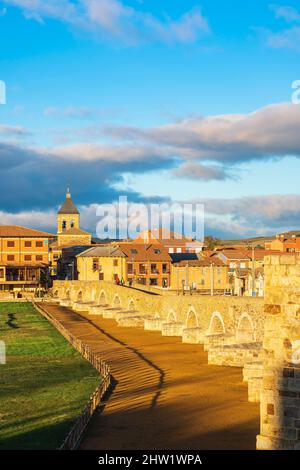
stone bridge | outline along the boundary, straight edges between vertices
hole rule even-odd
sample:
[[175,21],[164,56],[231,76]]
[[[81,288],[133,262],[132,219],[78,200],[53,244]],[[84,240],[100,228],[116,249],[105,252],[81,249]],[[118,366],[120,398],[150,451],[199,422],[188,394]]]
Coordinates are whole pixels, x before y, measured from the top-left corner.
[[63,305],[70,307],[76,311],[85,311],[92,315],[101,315],[105,318],[114,318],[120,326],[143,328],[154,331],[160,331],[163,336],[180,336],[183,343],[204,344],[204,348],[208,353],[208,364],[243,367],[243,378],[248,384],[248,395],[249,401],[261,403],[261,433],[257,439],[257,448],[262,449],[300,449],[300,255],[290,256],[268,256],[265,261],[266,296],[264,300],[259,298],[189,295],[179,295],[166,291],[147,292],[143,290],[116,285],[102,281],[55,281],[51,294]]
[[147,330],[160,330],[164,336],[181,336],[184,343],[201,343],[210,344],[225,343],[230,344],[261,343],[263,339],[264,311],[262,299],[254,298],[229,297],[223,296],[217,297],[203,296],[195,294],[179,295],[166,291],[156,292],[149,292],[102,281],[55,281],[53,289],[53,296],[59,298],[62,305],[71,307],[76,311],[87,311],[94,315],[102,315],[106,318],[115,318],[120,325],[130,327],[143,327]]

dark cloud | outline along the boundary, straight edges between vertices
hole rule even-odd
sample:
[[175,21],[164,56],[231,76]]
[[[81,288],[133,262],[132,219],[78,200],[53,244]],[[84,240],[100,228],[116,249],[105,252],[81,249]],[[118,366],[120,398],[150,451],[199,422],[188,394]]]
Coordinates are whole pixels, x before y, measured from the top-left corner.
[[[133,160],[127,159],[123,161],[86,159],[81,154],[81,159],[75,158],[65,158],[44,150],[29,149],[16,145],[2,144],[0,146],[0,162],[2,170],[0,180],[1,184],[0,199],[0,210],[12,212],[25,211],[29,209],[35,210],[48,209],[60,204],[67,185],[70,184],[78,199],[83,204],[110,202],[117,198],[122,191],[116,189],[114,186],[123,182],[122,173],[126,171],[138,174],[143,172],[157,170],[174,166],[174,162],[171,158],[163,160],[153,155],[144,160]],[[133,201],[144,201],[143,196],[138,193],[128,190]]]

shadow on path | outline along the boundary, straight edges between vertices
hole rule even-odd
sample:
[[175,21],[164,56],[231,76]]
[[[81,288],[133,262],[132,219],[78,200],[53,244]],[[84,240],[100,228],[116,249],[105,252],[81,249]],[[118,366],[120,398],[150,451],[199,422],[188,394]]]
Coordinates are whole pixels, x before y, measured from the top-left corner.
[[[72,311],[74,310],[66,309],[71,313],[79,317],[83,320],[90,324],[104,335],[113,341],[135,354],[138,358],[144,362],[150,367],[157,371],[159,375],[159,379],[157,387],[158,389],[151,401],[150,408],[155,408],[158,400],[161,394],[161,391],[164,384],[165,372],[158,366],[151,361],[143,354],[137,349],[128,345],[128,344],[112,335],[112,334],[108,332],[92,321],[81,315],[77,312]],[[114,380],[114,389],[118,381]]]

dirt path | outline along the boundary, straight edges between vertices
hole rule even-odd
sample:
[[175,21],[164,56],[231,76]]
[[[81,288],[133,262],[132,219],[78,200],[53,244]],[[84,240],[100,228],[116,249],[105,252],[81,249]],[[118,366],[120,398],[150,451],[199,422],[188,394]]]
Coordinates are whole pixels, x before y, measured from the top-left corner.
[[115,386],[102,412],[95,415],[89,426],[85,437],[81,445],[81,449],[147,449],[255,449],[255,439],[259,431],[259,405],[247,402],[247,386],[242,383],[242,369],[207,365],[207,355],[199,345],[186,345],[181,343],[181,338],[162,337],[158,332],[147,332],[142,329],[120,328],[115,321],[84,314],[77,315],[72,310],[54,305],[50,305],[46,308],[59,319],[76,336],[92,346],[110,365],[115,382]]

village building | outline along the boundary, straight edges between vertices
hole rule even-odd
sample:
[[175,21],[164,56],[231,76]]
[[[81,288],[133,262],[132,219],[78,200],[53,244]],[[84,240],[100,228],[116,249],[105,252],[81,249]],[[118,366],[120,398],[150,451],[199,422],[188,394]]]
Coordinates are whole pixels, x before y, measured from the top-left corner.
[[158,229],[144,230],[135,238],[134,243],[139,244],[158,244],[164,246],[168,253],[200,253],[203,249],[203,243],[193,239],[193,238],[184,236],[178,233],[170,231],[166,229]]
[[216,257],[214,258],[204,258],[177,261],[172,264],[171,269],[171,282],[170,287],[172,290],[183,291],[189,291],[191,292],[196,291],[202,294],[217,295],[231,295],[233,287],[231,283],[231,277],[229,273],[227,265],[221,260]]
[[12,293],[21,295],[22,292],[38,290],[46,285],[48,275],[49,253],[49,242],[55,237],[52,234],[21,226],[11,225],[0,225],[0,291],[7,294]]
[[284,252],[291,253],[300,252],[300,235],[298,235],[294,234],[290,236],[286,236],[282,234],[281,235],[277,235],[275,239],[270,242],[266,243],[265,246],[266,250],[276,250],[280,252]]
[[137,244],[133,243],[127,243],[113,244],[94,247],[87,250],[77,256],[78,280],[103,280],[116,283],[123,283],[130,286],[168,288],[170,284],[170,270],[171,260],[166,249],[162,246],[158,244]]

